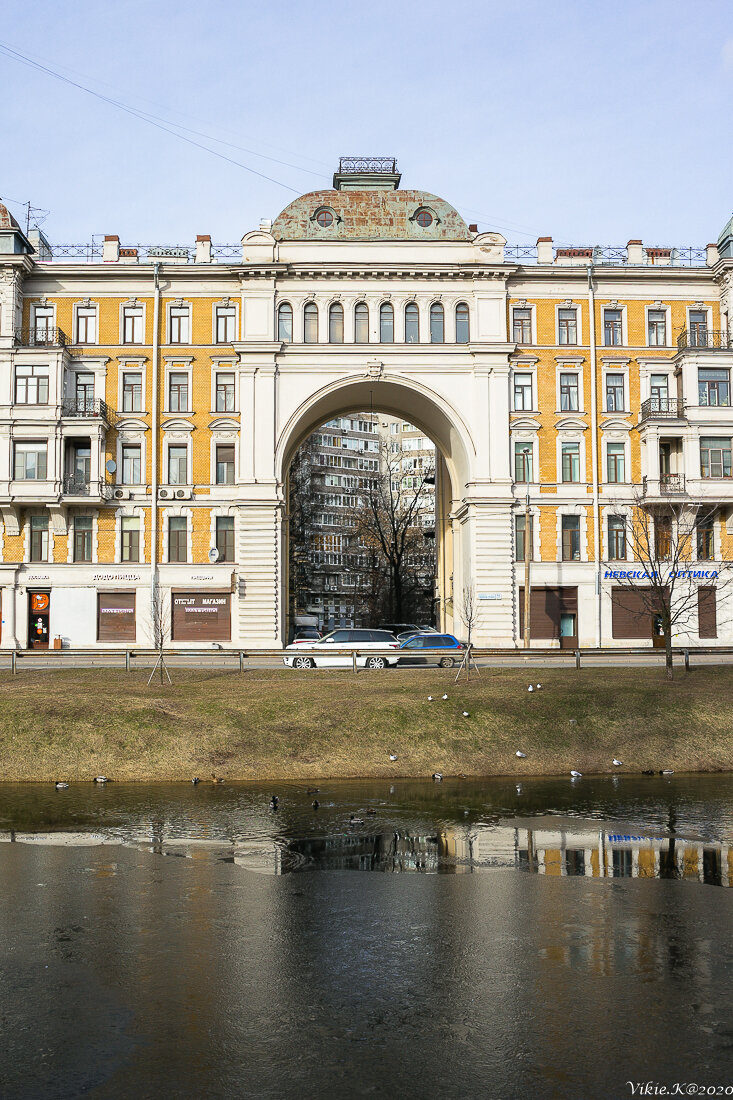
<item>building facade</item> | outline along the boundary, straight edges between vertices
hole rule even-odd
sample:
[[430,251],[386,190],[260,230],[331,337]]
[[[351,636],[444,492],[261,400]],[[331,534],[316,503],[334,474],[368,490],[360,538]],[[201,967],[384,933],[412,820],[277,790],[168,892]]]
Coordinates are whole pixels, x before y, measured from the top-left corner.
[[[613,519],[640,494],[651,504],[674,497],[690,510],[714,504],[716,520],[699,569],[709,589],[716,564],[732,555],[733,511],[730,307],[733,282],[733,219],[715,244],[701,249],[650,248],[633,239],[623,248],[554,248],[551,238],[511,249],[499,233],[477,233],[449,203],[427,192],[401,189],[395,163],[347,161],[334,176],[334,188],[301,196],[234,246],[216,246],[203,234],[192,248],[125,247],[112,234],[99,246],[50,246],[38,232],[27,235],[0,206],[0,559],[2,646],[150,644],[150,592],[156,582],[167,604],[171,638],[175,645],[273,646],[289,632],[287,471],[298,448],[321,424],[363,408],[412,424],[435,444],[436,621],[460,636],[462,593],[472,585],[481,609],[473,636],[481,645],[521,645],[522,522],[529,495],[532,545],[532,635],[535,645],[652,645],[653,623],[624,625],[614,613],[614,572],[631,568],[614,539]],[[728,597],[721,589],[712,629],[694,618],[675,640],[681,644],[732,644]]]

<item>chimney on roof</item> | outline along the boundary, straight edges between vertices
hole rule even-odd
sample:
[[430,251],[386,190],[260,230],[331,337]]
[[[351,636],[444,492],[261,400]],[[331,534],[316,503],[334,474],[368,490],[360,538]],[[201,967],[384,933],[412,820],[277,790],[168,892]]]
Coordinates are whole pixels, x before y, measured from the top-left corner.
[[470,223],[468,229],[469,227],[469,232],[474,233],[478,233],[478,227],[477,223]]
[[537,239],[537,260],[538,264],[551,264],[553,261],[553,241],[552,237],[541,237]]
[[103,243],[103,252],[102,256],[103,262],[119,262],[119,235],[105,235]]
[[197,235],[196,240],[195,263],[212,263],[211,242],[211,237],[206,233],[201,235]]
[[633,265],[640,265],[644,263],[643,245],[641,239],[632,239],[627,242],[627,263]]

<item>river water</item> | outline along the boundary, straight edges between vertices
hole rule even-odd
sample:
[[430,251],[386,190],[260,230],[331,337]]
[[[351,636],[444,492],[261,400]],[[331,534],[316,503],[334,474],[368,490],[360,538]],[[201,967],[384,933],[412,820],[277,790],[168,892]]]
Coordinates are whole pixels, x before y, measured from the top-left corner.
[[631,1097],[638,1086],[714,1088],[710,1095],[733,1095],[733,1020],[730,997],[733,950],[733,776],[622,776],[578,779],[326,782],[309,794],[304,786],[76,784],[59,792],[51,785],[0,785],[0,1096],[9,1098],[486,1097],[490,1100]]

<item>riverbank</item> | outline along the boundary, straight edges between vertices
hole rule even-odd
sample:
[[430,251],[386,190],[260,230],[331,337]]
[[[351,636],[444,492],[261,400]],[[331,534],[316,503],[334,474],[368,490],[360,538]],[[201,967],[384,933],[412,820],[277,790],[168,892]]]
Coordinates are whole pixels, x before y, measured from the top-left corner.
[[[669,768],[679,771],[733,771],[733,668],[717,667],[680,674],[669,684],[660,669],[534,670],[542,689],[528,693],[529,674],[525,669],[483,670],[480,678],[454,685],[454,671],[433,669],[353,673],[252,670],[244,674],[174,669],[172,686],[146,685],[148,673],[100,669],[30,672],[0,677],[0,781],[88,780],[99,774],[126,781],[190,780],[193,775],[241,780],[427,776],[436,771],[449,775],[566,775],[572,767],[586,774]],[[624,761],[623,768],[612,767],[614,756]]]

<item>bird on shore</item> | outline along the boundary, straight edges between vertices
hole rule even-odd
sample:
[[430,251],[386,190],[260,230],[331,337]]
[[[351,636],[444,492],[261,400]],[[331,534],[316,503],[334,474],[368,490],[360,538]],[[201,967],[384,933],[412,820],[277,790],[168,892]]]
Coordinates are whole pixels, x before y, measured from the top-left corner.
[[540,690],[542,689],[542,685],[539,683],[537,683],[536,686],[536,690]]
[[64,781],[55,781],[55,790],[65,789],[69,787],[69,783]]
[[273,794],[270,801],[270,808],[274,811],[278,811],[279,800],[278,796]]
[[319,800],[315,799],[312,804],[313,811],[314,810],[318,810],[320,805]]
[[466,718],[470,716],[469,712],[468,712],[464,710],[462,713],[462,715],[465,719]]
[[393,762],[397,761],[398,757],[396,754],[390,752],[389,757],[390,761]]
[[222,777],[218,777],[213,773],[211,773],[211,777],[212,783],[216,784],[220,784],[224,782],[224,780]]
[[623,762],[616,758],[613,758],[612,762],[613,766],[619,767],[618,766],[623,766]]
[[444,701],[448,699],[448,696],[446,692],[444,695],[443,693],[442,700],[444,700]]
[[94,778],[93,782],[97,784],[106,784],[110,780],[105,776],[100,775]]
[[523,752],[519,750],[517,750],[515,754],[516,757],[521,759],[526,758],[526,753]]
[[349,825],[352,826],[364,824],[363,819],[354,817],[356,816],[352,814],[350,816]]
[[582,773],[576,770],[571,770],[570,774],[572,778],[578,778],[582,777]]
[[661,775],[669,775],[674,774],[674,771],[671,769],[662,769],[660,772]]
[[534,689],[532,685],[530,684],[527,689],[530,693],[534,691]]
[[443,778],[443,774],[439,772],[436,772],[432,774],[432,779],[437,782],[441,782]]
[[432,695],[430,695],[427,697],[427,701],[433,701],[433,699]]
[[198,776],[194,776],[191,780],[192,785],[198,785],[196,784],[200,783],[200,779]]

